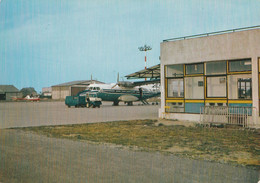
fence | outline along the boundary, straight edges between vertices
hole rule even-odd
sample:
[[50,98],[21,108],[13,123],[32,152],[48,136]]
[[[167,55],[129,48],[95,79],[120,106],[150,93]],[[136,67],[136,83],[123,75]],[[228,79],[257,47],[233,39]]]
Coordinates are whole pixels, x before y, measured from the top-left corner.
[[204,106],[200,108],[200,122],[203,123],[216,123],[240,125],[244,127],[248,127],[254,125],[255,123],[255,115],[256,109],[253,107],[239,107],[221,106]]

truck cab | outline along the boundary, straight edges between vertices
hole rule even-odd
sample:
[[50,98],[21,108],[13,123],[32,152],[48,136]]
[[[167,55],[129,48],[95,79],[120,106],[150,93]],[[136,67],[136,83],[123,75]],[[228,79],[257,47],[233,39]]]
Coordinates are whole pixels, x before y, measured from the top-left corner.
[[67,96],[65,100],[65,105],[66,105],[70,108],[72,106],[76,107],[74,108],[82,107],[86,107],[88,108],[93,107],[93,108],[97,107],[99,108],[102,103],[101,99],[99,98],[97,98],[97,94],[95,92],[91,93],[90,92],[86,92],[84,96],[82,93],[80,93],[76,96]]

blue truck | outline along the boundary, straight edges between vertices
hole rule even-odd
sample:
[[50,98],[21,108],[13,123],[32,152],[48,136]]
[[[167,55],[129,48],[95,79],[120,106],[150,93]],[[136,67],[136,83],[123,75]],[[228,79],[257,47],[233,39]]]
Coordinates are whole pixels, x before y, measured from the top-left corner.
[[90,107],[94,108],[97,107],[99,108],[102,104],[101,99],[99,98],[97,98],[96,93],[92,93],[88,94],[85,95],[81,92],[74,96],[66,96],[65,103],[66,106],[70,108],[72,106],[74,106],[76,108],[81,107],[85,107],[90,108]]

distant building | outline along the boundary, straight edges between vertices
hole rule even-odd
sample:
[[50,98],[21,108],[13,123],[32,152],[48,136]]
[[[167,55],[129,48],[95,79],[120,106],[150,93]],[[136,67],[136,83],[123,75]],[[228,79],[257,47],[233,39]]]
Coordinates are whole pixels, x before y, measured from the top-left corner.
[[42,89],[42,93],[51,93],[52,92],[52,88],[50,87],[43,87]]
[[42,94],[41,95],[42,97],[51,98],[52,94],[52,88],[50,87],[45,87],[43,88],[42,89]]
[[81,80],[79,81],[74,81],[60,84],[52,86],[51,88],[52,92],[52,99],[58,100],[67,98],[65,97],[67,96],[71,96],[75,95],[79,92],[85,90],[87,86],[93,83],[103,84],[101,83],[104,83],[99,81],[93,80]]
[[12,85],[0,85],[0,100],[12,100],[13,97],[18,97],[16,98],[22,97],[22,93],[15,87]]

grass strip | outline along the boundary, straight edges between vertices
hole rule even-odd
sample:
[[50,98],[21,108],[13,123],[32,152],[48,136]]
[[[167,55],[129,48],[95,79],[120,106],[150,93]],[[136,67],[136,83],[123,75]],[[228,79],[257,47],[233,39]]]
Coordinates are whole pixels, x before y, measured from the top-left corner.
[[207,128],[200,126],[187,127],[180,125],[166,126],[162,124],[156,125],[157,120],[133,120],[131,121],[122,121],[101,123],[87,124],[64,125],[56,126],[27,127],[22,129],[26,131],[31,131],[51,137],[72,139],[77,140],[84,140],[102,143],[109,143],[131,147],[137,147],[140,149],[166,152],[175,154],[176,155],[196,159],[200,159],[219,162],[238,164],[260,168],[260,130],[254,130],[238,128],[232,128],[228,127],[224,128]]

